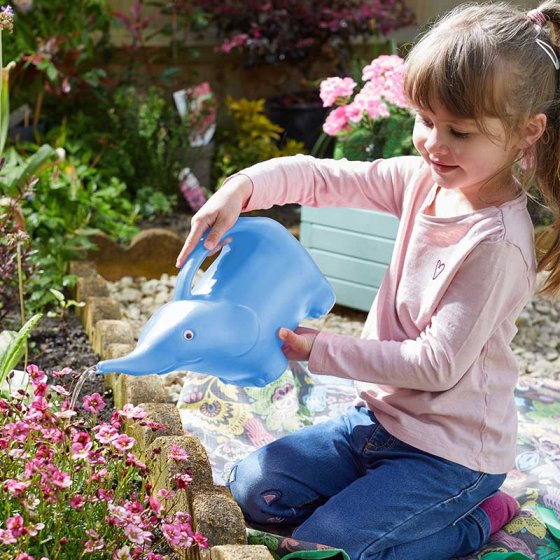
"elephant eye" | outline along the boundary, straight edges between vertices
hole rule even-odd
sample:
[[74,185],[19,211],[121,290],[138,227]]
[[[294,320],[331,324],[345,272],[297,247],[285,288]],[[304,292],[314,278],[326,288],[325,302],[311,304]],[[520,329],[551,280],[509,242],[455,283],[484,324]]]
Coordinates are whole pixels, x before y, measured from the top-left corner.
[[192,340],[194,337],[194,332],[191,330],[186,330],[183,335],[186,340]]

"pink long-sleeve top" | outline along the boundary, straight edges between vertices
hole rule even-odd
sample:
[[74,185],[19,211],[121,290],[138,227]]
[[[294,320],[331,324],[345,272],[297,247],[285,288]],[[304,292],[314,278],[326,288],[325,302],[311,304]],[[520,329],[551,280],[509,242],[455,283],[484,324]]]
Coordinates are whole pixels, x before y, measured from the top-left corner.
[[517,330],[514,322],[536,286],[536,266],[532,226],[525,194],[498,207],[489,207],[460,216],[441,218],[423,212],[431,204],[437,188],[422,158],[410,156],[372,162],[356,162],[315,159],[309,156],[292,156],[260,163],[243,171],[253,182],[253,193],[242,211],[268,208],[275,204],[297,203],[310,206],[363,208],[387,212],[401,218],[392,260],[369,313],[360,339],[322,331],[315,340],[309,360],[310,371],[356,380],[359,396],[389,433],[412,446],[481,472],[505,473],[514,465],[517,418],[514,391],[519,371],[510,344]]

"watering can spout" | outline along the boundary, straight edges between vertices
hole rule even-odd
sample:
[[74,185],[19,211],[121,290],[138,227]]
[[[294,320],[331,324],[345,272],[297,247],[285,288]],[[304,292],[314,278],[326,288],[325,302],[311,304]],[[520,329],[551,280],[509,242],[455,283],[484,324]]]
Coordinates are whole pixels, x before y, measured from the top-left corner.
[[146,375],[154,373],[161,373],[163,369],[170,372],[173,368],[173,364],[170,364],[166,367],[162,365],[161,358],[158,358],[157,363],[151,358],[150,353],[145,351],[140,347],[136,347],[131,353],[119,358],[105,360],[98,363],[96,367],[97,371],[102,374],[117,373],[122,373],[132,375]]

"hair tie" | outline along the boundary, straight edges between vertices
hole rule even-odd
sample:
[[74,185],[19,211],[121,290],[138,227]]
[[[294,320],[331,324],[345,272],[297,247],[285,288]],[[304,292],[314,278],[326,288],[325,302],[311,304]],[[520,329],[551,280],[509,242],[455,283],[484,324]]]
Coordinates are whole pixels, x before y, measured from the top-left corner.
[[544,27],[549,19],[543,12],[538,9],[534,9],[527,12],[527,17],[535,24],[541,27]]

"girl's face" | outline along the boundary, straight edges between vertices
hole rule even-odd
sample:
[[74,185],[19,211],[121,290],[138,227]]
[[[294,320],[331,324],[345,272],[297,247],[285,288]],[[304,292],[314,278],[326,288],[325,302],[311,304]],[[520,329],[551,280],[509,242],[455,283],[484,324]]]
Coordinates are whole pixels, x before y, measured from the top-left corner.
[[485,134],[479,130],[474,120],[454,117],[439,103],[433,105],[433,112],[428,110],[418,110],[413,135],[414,145],[429,166],[435,183],[445,189],[458,189],[467,197],[476,196],[482,187],[493,190],[511,186],[512,182],[511,168],[520,151],[518,146],[506,144],[506,136],[500,120],[496,118],[485,119],[484,123],[490,135]]

